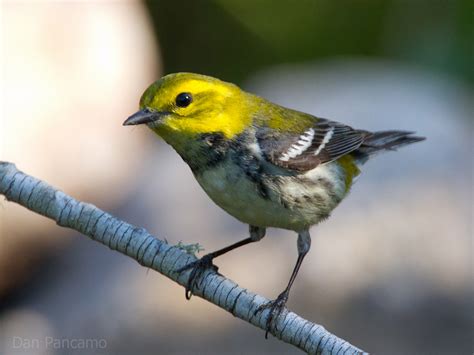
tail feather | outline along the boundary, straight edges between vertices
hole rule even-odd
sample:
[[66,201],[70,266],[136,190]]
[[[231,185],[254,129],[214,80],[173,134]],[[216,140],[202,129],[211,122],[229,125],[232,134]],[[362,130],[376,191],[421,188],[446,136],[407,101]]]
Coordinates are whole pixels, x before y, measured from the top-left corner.
[[364,155],[367,157],[374,154],[385,151],[391,151],[396,150],[401,147],[410,144],[422,141],[426,139],[425,137],[413,136],[415,132],[405,131],[397,131],[394,130],[390,131],[383,131],[370,133],[356,152],[360,153],[363,157]]

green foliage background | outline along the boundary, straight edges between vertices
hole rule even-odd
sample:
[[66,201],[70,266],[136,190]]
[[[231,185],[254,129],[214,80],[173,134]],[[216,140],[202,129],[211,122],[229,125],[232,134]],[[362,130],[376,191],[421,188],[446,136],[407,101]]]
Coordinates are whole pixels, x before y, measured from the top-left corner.
[[305,62],[332,57],[363,56],[376,57],[404,62],[453,75],[472,84],[474,80],[472,48],[474,29],[474,2],[467,0],[364,0],[360,1],[304,0],[293,1],[285,0],[270,1],[266,0],[243,1],[239,0],[208,0],[186,1],[155,0],[146,1],[161,48],[165,72],[190,71],[204,73],[232,81],[239,82],[258,69],[272,64]]

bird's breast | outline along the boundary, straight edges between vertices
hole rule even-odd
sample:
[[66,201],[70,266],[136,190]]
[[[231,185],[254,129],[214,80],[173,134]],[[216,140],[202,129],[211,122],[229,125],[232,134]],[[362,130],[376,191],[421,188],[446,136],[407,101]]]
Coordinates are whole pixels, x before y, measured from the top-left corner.
[[295,175],[272,173],[267,172],[254,160],[236,160],[229,156],[219,164],[208,168],[195,174],[196,179],[211,199],[228,213],[244,223],[256,226],[281,228],[299,231],[317,223],[326,217],[345,195],[344,177],[337,164],[327,164],[316,168],[306,173]]

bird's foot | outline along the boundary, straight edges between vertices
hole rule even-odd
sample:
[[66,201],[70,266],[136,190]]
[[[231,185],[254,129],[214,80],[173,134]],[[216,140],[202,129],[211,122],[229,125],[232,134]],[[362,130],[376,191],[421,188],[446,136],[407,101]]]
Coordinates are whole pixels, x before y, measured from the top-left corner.
[[285,290],[274,300],[264,304],[257,308],[257,309],[254,313],[254,315],[263,311],[266,309],[270,309],[266,320],[266,328],[265,337],[267,340],[269,331],[271,330],[275,322],[285,308],[286,303],[288,299],[289,291]]
[[185,296],[187,300],[190,300],[194,287],[198,288],[198,281],[202,275],[207,269],[212,268],[215,272],[219,269],[212,263],[213,257],[211,254],[206,254],[202,258],[190,263],[187,265],[177,270],[178,273],[191,269],[191,272],[189,276],[188,281],[185,288]]

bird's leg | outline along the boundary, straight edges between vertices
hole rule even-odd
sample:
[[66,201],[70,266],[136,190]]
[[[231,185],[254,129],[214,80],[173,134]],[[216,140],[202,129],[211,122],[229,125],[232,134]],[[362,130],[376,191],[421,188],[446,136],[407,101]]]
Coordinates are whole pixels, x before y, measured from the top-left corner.
[[303,260],[310,248],[311,242],[309,231],[306,230],[299,233],[297,242],[298,252],[298,256],[296,264],[294,268],[287,286],[283,292],[279,294],[276,299],[260,306],[254,313],[254,315],[266,309],[270,309],[268,315],[266,322],[266,329],[265,338],[268,338],[268,333],[273,325],[274,322],[278,317],[284,309],[289,296],[289,293],[293,283],[297,275]]
[[197,285],[200,278],[205,270],[212,267],[217,271],[217,267],[213,265],[212,260],[217,257],[222,255],[230,251],[250,243],[260,241],[265,235],[265,228],[252,226],[249,226],[250,237],[213,252],[205,255],[201,258],[177,270],[180,273],[191,268],[191,272],[185,289],[185,297],[189,300],[192,295],[192,291]]

